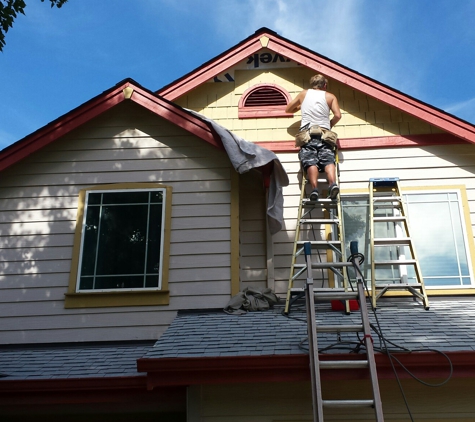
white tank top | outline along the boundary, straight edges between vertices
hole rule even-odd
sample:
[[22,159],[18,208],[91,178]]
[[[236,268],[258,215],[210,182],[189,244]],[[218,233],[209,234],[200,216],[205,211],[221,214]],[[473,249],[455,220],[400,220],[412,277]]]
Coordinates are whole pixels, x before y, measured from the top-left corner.
[[315,125],[328,129],[330,129],[330,121],[329,117],[330,113],[330,109],[326,101],[325,95],[325,91],[313,89],[308,89],[301,107],[301,114],[302,118],[301,125],[302,127],[310,122],[310,126]]

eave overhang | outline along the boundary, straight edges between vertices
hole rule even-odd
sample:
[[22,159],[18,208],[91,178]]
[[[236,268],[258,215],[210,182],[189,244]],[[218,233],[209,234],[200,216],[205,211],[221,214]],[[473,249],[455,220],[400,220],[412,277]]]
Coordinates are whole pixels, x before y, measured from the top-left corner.
[[5,169],[65,135],[124,101],[131,101],[140,105],[158,116],[162,117],[202,139],[217,148],[224,149],[220,139],[207,123],[173,103],[144,88],[130,78],[121,82],[109,90],[99,95],[33,133],[6,148],[0,152],[0,171]]
[[171,101],[175,100],[200,85],[204,83],[260,50],[264,47],[285,57],[367,95],[420,119],[470,143],[475,143],[475,126],[443,111],[402,93],[390,87],[346,67],[315,52],[280,36],[276,33],[266,28],[262,28],[235,46],[211,60],[179,79],[157,91],[158,94]]
[[[148,389],[165,386],[207,384],[308,381],[310,379],[309,360],[308,355],[296,355],[248,356],[172,358],[142,358],[137,361],[139,372],[147,372],[147,385]],[[389,379],[396,378],[393,369],[394,363],[399,378],[409,378],[410,374],[402,369],[401,364],[416,376],[422,379],[445,379],[451,376],[459,378],[475,377],[475,352],[450,352],[445,354],[426,352],[398,353],[392,361],[384,354],[375,354],[379,379]],[[354,369],[347,371],[332,369],[327,369],[321,372],[323,380],[356,380],[368,378],[368,371],[364,369]],[[363,360],[365,355],[346,354],[320,355],[320,360]]]

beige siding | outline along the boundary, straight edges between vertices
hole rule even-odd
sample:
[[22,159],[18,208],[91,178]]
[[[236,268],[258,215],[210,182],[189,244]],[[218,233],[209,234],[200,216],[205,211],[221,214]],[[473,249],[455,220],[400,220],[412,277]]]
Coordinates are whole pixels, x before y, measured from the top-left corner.
[[[3,173],[0,182],[0,238],[1,252],[0,275],[0,335],[3,343],[148,339],[156,339],[173,319],[177,309],[223,307],[230,298],[230,214],[231,166],[226,154],[168,122],[150,114],[131,103],[121,105],[66,137],[46,147]],[[169,278],[170,304],[166,306],[72,309],[64,309],[64,297],[69,281],[79,190],[93,185],[124,182],[159,182],[173,187]]]
[[266,213],[265,192],[261,174],[256,171],[251,171],[240,176],[240,268],[241,290],[247,287],[263,288],[267,287],[267,267],[266,244]]
[[[189,422],[213,422],[217,421],[228,422],[248,421],[257,422],[273,422],[278,421],[293,422],[312,421],[311,392],[310,383],[300,382],[291,383],[266,383],[219,385],[206,385],[190,390],[196,400],[190,401],[194,406],[189,411]],[[452,379],[449,383],[437,388],[428,388],[411,379],[401,381],[414,420],[425,420],[434,422],[453,421],[465,422],[473,421],[475,417],[475,407],[472,400],[473,392],[472,380],[466,379]],[[402,422],[410,419],[397,382],[393,380],[379,380],[385,421]],[[324,398],[330,400],[348,398],[363,399],[369,397],[368,393],[367,382],[353,381],[323,381],[322,388]],[[338,421],[356,421],[367,422],[375,420],[374,409],[367,409],[355,408],[350,411],[346,409],[324,409],[325,420]]]

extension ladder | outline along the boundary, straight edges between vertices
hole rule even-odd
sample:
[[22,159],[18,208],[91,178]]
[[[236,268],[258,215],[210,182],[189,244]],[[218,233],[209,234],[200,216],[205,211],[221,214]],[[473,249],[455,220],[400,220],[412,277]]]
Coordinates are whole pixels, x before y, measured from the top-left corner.
[[[421,300],[425,309],[429,310],[429,303],[426,292],[419,263],[410,235],[407,215],[399,184],[399,178],[371,178],[369,182],[370,220],[371,285],[373,306],[376,307],[377,300],[386,293],[392,291],[407,291]],[[407,270],[408,265],[414,268],[416,282],[408,282]],[[378,273],[384,271],[393,273],[396,267],[398,269],[397,276],[381,277]],[[408,249],[411,256],[407,258],[405,253]]]
[[[341,217],[342,211],[340,201],[325,198],[314,201],[307,199],[306,191],[307,181],[304,174],[302,176],[301,189],[297,221],[288,286],[285,308],[283,313],[288,314],[293,303],[305,295],[303,280],[298,278],[306,272],[306,264],[303,260],[304,244],[309,241],[312,249],[319,253],[320,263],[313,263],[313,268],[322,270],[322,286],[317,290],[321,291],[326,290],[331,291],[336,288],[347,291],[349,286],[346,268],[352,265],[346,259],[343,224]],[[346,313],[350,312],[349,303],[345,301]],[[326,183],[326,180],[319,180],[319,186]],[[323,276],[327,270],[327,277]],[[337,183],[339,184],[337,171]],[[326,254],[320,254],[323,250]]]
[[[358,408],[374,408],[376,422],[384,421],[372,339],[363,279],[359,270],[359,263],[353,258],[356,273],[357,291],[351,291],[336,293],[318,293],[312,294],[313,288],[311,253],[311,245],[307,242],[304,246],[307,265],[307,280],[305,288],[306,292],[307,329],[308,333],[312,393],[313,417],[314,422],[324,422],[323,414],[324,408],[342,408],[353,409]],[[372,398],[369,399],[322,400],[321,371],[326,369],[351,370],[362,368],[368,369],[372,388]],[[331,332],[348,332],[363,333],[366,352],[366,360],[344,360],[320,361],[318,350],[317,333],[328,333]],[[339,325],[317,326],[316,321],[315,301],[330,300],[343,300],[347,302],[352,299],[358,299],[361,316],[361,325]]]

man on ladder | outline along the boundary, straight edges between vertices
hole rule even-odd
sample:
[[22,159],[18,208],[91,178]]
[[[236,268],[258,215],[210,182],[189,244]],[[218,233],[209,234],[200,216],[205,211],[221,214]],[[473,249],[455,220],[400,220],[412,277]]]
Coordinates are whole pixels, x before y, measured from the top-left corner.
[[[317,201],[319,197],[317,185],[319,172],[325,172],[329,186],[329,195],[330,199],[336,199],[339,193],[339,188],[336,182],[335,156],[336,134],[330,130],[342,117],[337,98],[331,93],[327,92],[328,81],[324,76],[317,74],[310,79],[311,89],[300,92],[288,105],[285,111],[289,113],[294,113],[301,109],[302,120],[299,134],[303,135],[304,141],[298,142],[299,136],[296,137],[296,146],[300,146],[299,158],[306,173],[306,178],[310,182],[312,190],[310,200]],[[334,114],[330,121],[330,110]]]

